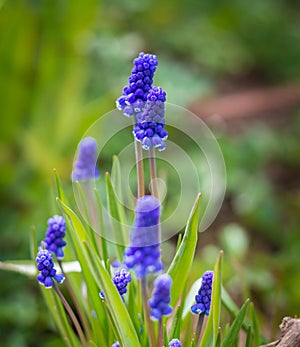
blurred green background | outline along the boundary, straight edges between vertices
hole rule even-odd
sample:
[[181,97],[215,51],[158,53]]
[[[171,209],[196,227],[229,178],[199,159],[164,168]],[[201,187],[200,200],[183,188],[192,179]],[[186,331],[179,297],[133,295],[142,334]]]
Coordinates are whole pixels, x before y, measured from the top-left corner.
[[[117,0],[113,1],[53,0],[0,0],[0,90],[1,124],[0,130],[1,196],[0,260],[29,259],[29,235],[31,226],[35,225],[39,239],[44,235],[47,217],[57,212],[52,168],[57,168],[62,178],[67,182],[70,176],[73,158],[78,141],[91,123],[104,113],[110,111],[127,80],[133,58],[141,51],[151,52],[159,57],[160,65],[156,80],[168,93],[168,101],[186,107],[195,100],[249,87],[280,85],[300,81],[300,3],[293,1],[252,0],[210,1],[155,1]],[[276,327],[285,315],[293,316],[300,313],[300,240],[299,236],[300,224],[300,107],[277,110],[267,117],[249,117],[237,121],[228,119],[213,126],[225,158],[228,176],[226,200],[211,232],[201,235],[198,256],[192,277],[198,276],[215,262],[216,249],[225,248],[225,264],[224,283],[239,304],[245,296],[250,296],[258,310],[262,329],[269,338],[278,332]],[[7,347],[40,346],[60,346],[61,342],[44,308],[37,283],[14,273],[0,272],[0,344]],[[271,120],[279,118],[281,124],[276,126]]]

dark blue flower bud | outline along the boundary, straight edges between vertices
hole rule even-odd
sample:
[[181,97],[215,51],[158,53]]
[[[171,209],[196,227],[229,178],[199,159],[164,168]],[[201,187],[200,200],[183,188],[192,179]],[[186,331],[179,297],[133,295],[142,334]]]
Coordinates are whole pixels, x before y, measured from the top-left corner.
[[170,290],[172,282],[171,277],[167,274],[162,274],[155,279],[154,283],[154,287],[152,297],[148,302],[151,310],[150,315],[153,320],[160,320],[163,315],[169,315],[172,311],[172,307],[169,305],[170,301]]
[[209,315],[210,311],[211,301],[212,288],[213,278],[214,274],[213,271],[207,271],[203,274],[202,279],[201,286],[199,290],[197,295],[195,296],[196,304],[192,305],[191,308],[192,313],[197,314],[206,313],[204,314]]

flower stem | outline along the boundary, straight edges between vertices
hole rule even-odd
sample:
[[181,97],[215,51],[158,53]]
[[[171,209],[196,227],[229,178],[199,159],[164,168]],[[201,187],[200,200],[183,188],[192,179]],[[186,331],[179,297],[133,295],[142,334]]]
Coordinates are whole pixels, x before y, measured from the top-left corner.
[[139,198],[145,195],[144,186],[144,176],[143,159],[143,155],[142,150],[141,143],[135,140],[134,139],[135,147],[136,164],[137,174],[137,178],[138,198]]
[[149,337],[150,347],[155,347],[156,343],[155,342],[155,336],[154,331],[153,324],[150,318],[150,313],[148,304],[147,285],[146,279],[145,278],[141,280],[142,298],[143,303],[143,307],[146,323],[147,324],[148,332]]
[[89,328],[88,323],[86,319],[86,317],[81,307],[70,282],[66,274],[63,269],[62,261],[58,259],[58,263],[62,273],[64,275],[65,279],[64,283],[65,283],[67,288],[69,292],[73,302],[75,306],[83,326],[85,333],[89,340],[91,337],[89,332]]
[[56,292],[64,306],[72,321],[75,327],[83,347],[87,347],[87,343],[86,343],[84,335],[80,325],[72,309],[63,295],[55,283],[54,282],[53,286]]
[[[158,199],[159,199],[158,189],[157,180],[156,158],[155,153],[155,149],[154,147],[150,147],[149,154],[150,171],[151,177],[151,191],[152,195]],[[161,226],[159,222],[158,231],[158,236],[159,244],[161,244]]]
[[201,333],[204,317],[205,314],[203,313],[201,313],[198,318],[196,330],[196,334],[194,335],[196,335],[197,343],[196,345],[197,347],[200,346],[201,338]]
[[158,347],[163,347],[163,330],[162,317],[159,321],[158,334]]
[[152,195],[156,197],[157,198],[159,198],[157,181],[157,177],[156,162],[155,151],[154,147],[150,147],[149,154],[150,169],[151,179],[151,189]]

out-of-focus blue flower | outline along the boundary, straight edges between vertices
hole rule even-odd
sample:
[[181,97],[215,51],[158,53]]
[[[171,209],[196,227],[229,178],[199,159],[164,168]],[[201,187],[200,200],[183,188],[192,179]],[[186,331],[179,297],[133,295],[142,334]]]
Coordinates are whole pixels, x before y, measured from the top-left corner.
[[169,343],[169,347],[182,347],[182,346],[181,342],[177,339],[172,339]]
[[110,347],[121,347],[119,343],[120,342],[116,342]]
[[63,239],[65,236],[66,224],[65,220],[63,216],[55,215],[53,217],[49,218],[47,222],[48,224],[48,228],[46,233],[46,237],[44,241],[45,247],[48,250],[56,254],[57,259],[59,260],[63,259],[64,255],[63,247],[67,246],[66,245],[66,241]]
[[164,141],[168,138],[168,132],[164,128],[166,122],[164,117],[165,113],[165,109],[166,93],[159,87],[153,87],[149,92],[147,96],[147,100],[144,108],[142,112],[138,112],[135,117],[136,121],[133,132],[136,140],[141,142],[142,146],[145,150],[149,150],[151,146],[154,147],[161,151],[165,149],[166,146]]
[[47,288],[51,288],[53,285],[53,280],[57,281],[60,285],[64,280],[64,275],[62,274],[56,274],[56,270],[54,268],[54,264],[52,258],[52,253],[46,249],[40,249],[37,255],[36,260],[38,271],[40,272],[37,278],[40,284],[44,285]]
[[160,320],[163,315],[169,315],[172,311],[172,307],[169,305],[170,301],[170,289],[172,282],[171,277],[167,274],[162,274],[155,279],[154,283],[154,287],[152,297],[148,302],[151,309],[150,315],[153,320]]
[[78,147],[78,151],[76,161],[74,162],[72,174],[72,181],[76,181],[85,180],[91,179],[99,177],[100,173],[96,165],[97,163],[97,144],[96,140],[92,137],[86,137],[80,141]]
[[212,288],[213,278],[214,274],[213,271],[207,271],[203,274],[202,279],[202,283],[197,295],[195,296],[196,304],[192,305],[191,308],[192,313],[197,314],[206,313],[204,314],[209,315],[210,311],[211,301]]
[[160,201],[149,194],[138,199],[135,211],[135,219],[130,239],[130,245],[126,249],[124,253],[124,265],[129,269],[134,269],[137,278],[142,279],[146,277],[147,273],[154,273],[163,270],[163,265],[160,259],[159,231],[160,215]]
[[128,85],[124,87],[122,96],[116,101],[117,108],[123,111],[123,114],[127,116],[132,116],[137,112],[142,110],[147,97],[149,91],[152,87],[154,73],[158,64],[158,61],[155,55],[147,54],[141,52],[138,57],[134,61],[134,66],[131,75],[128,79]]

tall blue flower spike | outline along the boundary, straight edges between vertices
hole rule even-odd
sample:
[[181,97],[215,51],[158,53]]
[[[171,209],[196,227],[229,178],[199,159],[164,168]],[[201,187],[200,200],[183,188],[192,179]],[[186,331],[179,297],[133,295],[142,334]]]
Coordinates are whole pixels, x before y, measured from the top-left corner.
[[197,295],[195,297],[196,304],[195,304],[191,306],[191,312],[195,314],[199,314],[204,313],[208,316],[210,312],[211,300],[212,289],[213,277],[214,275],[213,271],[207,271],[203,274],[202,279],[202,283]]
[[59,283],[59,284],[63,282],[65,278],[63,274],[56,274],[56,269],[54,269],[54,264],[52,258],[52,253],[46,249],[40,249],[37,255],[36,260],[38,271],[40,272],[37,278],[40,284],[44,285],[47,289],[52,287],[54,282],[52,281],[54,280]]
[[182,346],[181,342],[177,339],[172,339],[169,343],[169,347],[182,347]]
[[130,239],[130,244],[126,249],[124,253],[124,265],[129,269],[134,269],[137,278],[142,279],[146,277],[147,273],[155,273],[160,271],[163,269],[163,265],[160,259],[159,222],[160,222],[160,201],[149,194],[138,199],[135,210],[135,219]]
[[172,311],[172,307],[169,305],[170,301],[170,290],[172,282],[171,277],[167,274],[162,274],[155,279],[154,283],[154,287],[152,297],[148,302],[151,309],[150,315],[153,320],[160,320],[163,315],[169,315]]
[[161,151],[165,149],[166,146],[164,141],[168,138],[168,132],[164,128],[166,122],[164,117],[165,115],[165,110],[166,92],[162,88],[154,86],[149,92],[147,96],[147,100],[144,108],[142,112],[137,113],[135,117],[136,121],[133,132],[136,140],[141,142],[143,149],[148,150],[152,147],[154,147]]
[[96,166],[97,162],[97,144],[96,140],[92,137],[87,137],[82,139],[78,146],[78,152],[76,160],[74,163],[73,169],[71,177],[73,182],[74,181],[87,180],[99,177],[100,173]]
[[118,98],[116,102],[117,108],[123,111],[123,114],[129,117],[134,115],[137,112],[142,110],[147,97],[149,91],[152,87],[153,79],[156,68],[158,64],[158,61],[155,55],[147,54],[141,52],[138,57],[134,61],[134,66],[131,75],[128,79],[128,85],[124,87],[122,96]]
[[58,260],[62,260],[64,256],[64,252],[62,248],[66,246],[66,241],[64,240],[66,227],[66,222],[63,216],[55,215],[53,217],[48,219],[47,224],[48,222],[48,228],[46,233],[46,237],[44,241],[46,249],[54,253],[55,253],[56,256]]

